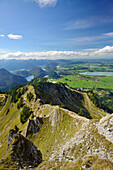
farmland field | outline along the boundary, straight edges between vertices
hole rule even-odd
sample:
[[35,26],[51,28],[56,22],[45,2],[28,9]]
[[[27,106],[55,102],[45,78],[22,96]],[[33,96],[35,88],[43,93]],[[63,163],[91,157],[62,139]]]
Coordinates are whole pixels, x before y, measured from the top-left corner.
[[113,91],[113,76],[100,77],[98,76],[92,76],[94,77],[90,76],[74,75],[69,75],[55,80],[59,82],[66,83],[71,87],[75,89],[80,88],[89,89],[93,89],[97,90],[100,89],[104,89]]

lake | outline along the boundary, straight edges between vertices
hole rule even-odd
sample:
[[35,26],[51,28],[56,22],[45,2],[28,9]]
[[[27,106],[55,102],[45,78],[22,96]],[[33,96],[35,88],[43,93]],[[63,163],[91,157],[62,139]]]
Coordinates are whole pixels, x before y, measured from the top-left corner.
[[87,75],[100,76],[113,76],[113,72],[85,72],[81,73],[78,73],[82,75]]
[[32,81],[30,80],[34,79],[34,76],[32,75],[30,76],[29,76],[25,78],[27,81]]

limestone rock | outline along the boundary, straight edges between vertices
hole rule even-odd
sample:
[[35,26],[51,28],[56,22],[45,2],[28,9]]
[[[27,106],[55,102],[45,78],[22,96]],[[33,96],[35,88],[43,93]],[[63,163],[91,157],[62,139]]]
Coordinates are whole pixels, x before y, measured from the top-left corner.
[[28,124],[26,130],[26,135],[25,133],[26,138],[29,134],[34,134],[38,132],[40,129],[40,124],[43,124],[43,122],[42,118],[37,117],[33,120],[30,120],[29,118]]
[[101,134],[106,137],[106,139],[113,143],[113,114],[109,115],[108,115],[104,117],[103,117],[97,125],[98,133]]

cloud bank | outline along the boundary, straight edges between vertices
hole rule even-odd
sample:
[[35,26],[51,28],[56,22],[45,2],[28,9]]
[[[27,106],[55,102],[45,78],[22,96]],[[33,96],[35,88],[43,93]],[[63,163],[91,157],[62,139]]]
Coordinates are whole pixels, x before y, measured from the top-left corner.
[[20,35],[8,34],[8,38],[11,39],[22,39],[23,38],[22,35]]
[[2,35],[1,33],[0,37],[4,37],[3,33]]
[[20,52],[22,51],[14,52],[8,52],[4,54],[2,54],[0,55],[0,59],[15,59],[20,60],[37,59],[49,59],[53,60],[60,59],[82,59],[86,58],[90,59],[105,58],[112,58],[113,60],[113,46],[106,46],[106,47],[99,49],[86,49],[79,51],[55,51],[39,52]]
[[56,5],[57,1],[58,0],[33,0],[37,3],[38,3],[41,8],[46,7],[48,6],[53,7]]

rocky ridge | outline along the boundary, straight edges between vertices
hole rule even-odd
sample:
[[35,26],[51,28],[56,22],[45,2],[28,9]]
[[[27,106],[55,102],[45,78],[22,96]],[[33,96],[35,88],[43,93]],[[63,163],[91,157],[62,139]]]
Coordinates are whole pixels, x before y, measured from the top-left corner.
[[[13,152],[12,156],[14,155],[16,163],[20,166],[28,166],[39,167],[36,169],[51,169],[49,168],[63,169],[64,164],[67,167],[72,165],[73,170],[77,165],[78,169],[86,167],[84,161],[87,157],[88,161],[91,162],[88,166],[93,167],[96,161],[102,160],[106,160],[106,165],[108,164],[109,167],[113,167],[113,151],[112,136],[113,138],[112,129],[113,116],[109,114],[104,113],[100,110],[97,111],[103,114],[101,114],[102,119],[88,119],[77,114],[67,109],[62,108],[60,105],[70,100],[69,107],[71,107],[70,103],[75,102],[77,106],[77,102],[81,101],[80,105],[78,105],[79,109],[84,107],[82,107],[82,95],[81,93],[77,95],[74,91],[72,93],[70,89],[67,90],[62,84],[56,86],[50,84],[44,87],[45,91],[41,91],[40,88],[36,89],[37,93],[36,95],[32,86],[28,86],[28,91],[23,95],[25,104],[31,107],[33,113],[33,117],[30,116],[28,121],[22,125],[19,120],[19,116],[21,109],[15,111],[15,107],[17,110],[16,104],[11,104],[9,114],[6,116],[1,112],[0,120],[4,121],[5,127],[8,127],[7,129],[2,125],[0,130],[1,134],[1,150],[3,147],[5,142],[3,143],[4,139],[6,139],[6,133],[9,127],[15,126],[15,121],[21,131],[22,129],[22,136],[20,133],[19,137],[15,129],[10,131],[9,143],[8,151]],[[28,92],[31,91],[34,95],[34,99],[29,102],[26,97]],[[53,95],[52,102],[60,101],[59,105],[52,105],[55,103],[46,104],[48,98],[51,102],[52,93]],[[42,160],[41,152],[38,152],[36,146],[41,150],[43,156],[44,162],[39,165]],[[22,154],[26,151],[26,145],[29,149],[32,148],[27,155]],[[21,148],[19,148],[24,142],[25,146]],[[49,90],[51,94],[50,97],[47,92]],[[33,160],[30,157],[29,153],[31,153]],[[33,164],[28,160],[32,160]],[[94,113],[96,115],[96,108]],[[41,94],[45,93],[44,96]],[[50,85],[52,87],[49,89]],[[57,90],[54,92],[55,88]],[[57,96],[55,99],[55,94]],[[75,97],[72,99],[73,95]],[[76,102],[77,98],[79,100]],[[90,105],[92,108],[93,111],[92,105]],[[108,115],[104,117],[104,115]],[[28,158],[24,158],[28,156]],[[90,102],[90,100],[87,101]],[[9,103],[10,106],[10,100]]]
[[42,158],[42,154],[39,149],[38,151],[37,148],[30,140],[29,140],[22,135],[21,136],[20,132],[17,132],[13,129],[12,128],[9,132],[8,143],[7,153],[10,152],[11,154],[11,156],[12,160],[18,162],[16,163],[20,168],[27,167],[36,167],[43,161]]
[[96,126],[98,130],[98,133],[104,136],[105,136],[106,139],[113,143],[113,114],[109,115],[107,115],[107,116],[102,118]]

